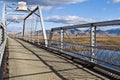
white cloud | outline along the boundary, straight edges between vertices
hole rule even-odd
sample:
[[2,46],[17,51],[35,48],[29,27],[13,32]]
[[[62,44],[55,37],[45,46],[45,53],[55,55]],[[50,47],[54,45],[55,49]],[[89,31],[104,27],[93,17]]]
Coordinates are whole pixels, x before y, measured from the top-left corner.
[[107,8],[103,8],[103,11],[107,11],[108,9]]
[[[41,5],[41,6],[43,10],[48,10],[52,8],[52,6],[56,5],[60,5],[63,4],[61,5],[66,4],[70,4],[81,3],[86,1],[88,0],[59,0],[61,1],[55,0],[22,0],[23,1],[27,3],[27,4],[34,5]],[[20,0],[0,0],[0,2],[8,2],[6,3],[11,2],[19,2]]]
[[[41,6],[41,9],[44,10],[49,10],[53,7],[51,6]],[[36,5],[29,8],[32,10],[34,10],[37,6]]]
[[11,21],[14,22],[19,23],[24,20],[25,16],[8,16],[7,21]]
[[111,0],[115,3],[119,3],[120,1],[120,0]]
[[[46,5],[50,5],[48,6],[52,5],[63,4],[72,4],[85,2],[87,0],[21,0],[26,2],[29,4],[35,4]],[[20,0],[1,0],[1,1],[14,2],[19,2]]]
[[60,23],[67,24],[80,24],[84,23],[95,22],[95,20],[88,18],[81,17],[77,16],[53,16],[45,18],[45,21],[48,22]]
[[49,10],[53,7],[51,6],[41,6],[41,9],[44,10]]
[[50,5],[63,4],[72,4],[85,2],[87,0],[63,0],[57,1],[59,0],[38,0],[42,3],[45,4]]
[[61,7],[57,7],[56,10],[63,10],[65,8]]
[[3,3],[3,1],[0,1],[0,3]]

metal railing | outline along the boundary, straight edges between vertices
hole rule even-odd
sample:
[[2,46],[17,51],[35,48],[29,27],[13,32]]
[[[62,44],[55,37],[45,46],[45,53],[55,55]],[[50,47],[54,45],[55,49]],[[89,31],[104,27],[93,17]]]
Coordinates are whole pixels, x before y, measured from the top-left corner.
[[[112,21],[107,21],[92,23],[84,24],[69,26],[54,28],[51,29],[51,31],[49,41],[49,47],[60,50],[61,51],[65,53],[76,57],[79,58],[83,59],[96,64],[108,67],[115,70],[120,70],[120,51],[119,36],[120,35],[114,36],[118,38],[116,40],[112,34],[112,36],[105,32],[106,31],[100,30],[98,29],[102,27],[107,28],[108,26],[108,28],[112,25],[114,27],[113,25],[120,25],[120,20],[114,20]],[[67,30],[71,30],[78,29],[80,31],[82,27],[83,31],[82,29],[83,32],[84,30],[87,34],[80,33],[76,35],[74,35],[74,39],[72,35],[68,35]],[[59,36],[59,40],[52,40],[54,37],[54,33],[57,32],[58,32],[60,37]],[[108,41],[99,42],[99,37],[100,39],[100,40],[104,38],[105,40],[105,37]],[[83,28],[88,28],[85,30]],[[98,34],[102,34],[103,35],[98,35]],[[67,35],[67,40],[66,38]]]
[[5,26],[1,23],[0,24],[0,67],[2,63],[2,62],[5,49],[6,42],[7,38],[6,30]]

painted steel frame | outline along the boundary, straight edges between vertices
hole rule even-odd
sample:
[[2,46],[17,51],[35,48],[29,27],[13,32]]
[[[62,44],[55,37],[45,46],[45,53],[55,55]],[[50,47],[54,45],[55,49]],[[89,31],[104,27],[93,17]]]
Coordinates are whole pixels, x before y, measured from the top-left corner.
[[[38,6],[32,11],[31,12],[31,13],[24,18],[23,29],[23,37],[24,39],[25,27],[25,22],[27,18],[33,14],[35,14],[38,16],[39,15],[41,23],[41,25],[43,33],[44,42],[46,47],[48,46],[48,44],[46,32],[44,24],[44,22],[41,9],[40,6]],[[38,10],[39,14],[37,14],[34,12],[36,11]]]

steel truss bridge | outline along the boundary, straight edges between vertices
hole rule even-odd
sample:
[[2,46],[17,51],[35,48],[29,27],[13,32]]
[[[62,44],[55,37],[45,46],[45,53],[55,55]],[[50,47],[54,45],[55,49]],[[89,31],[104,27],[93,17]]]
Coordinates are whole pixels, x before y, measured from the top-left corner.
[[[93,70],[95,70],[101,74],[102,74],[111,78],[118,79],[120,79],[120,36],[109,35],[104,29],[107,28],[115,27],[120,25],[120,20],[105,21],[99,22],[90,23],[73,25],[60,27],[53,28],[50,30],[49,31],[45,29],[44,22],[41,10],[42,9],[38,6],[33,6],[36,8],[32,9],[27,9],[30,11],[25,12],[14,11],[16,5],[3,4],[3,19],[1,23],[0,24],[0,63],[1,67],[4,60],[3,55],[5,54],[5,50],[7,45],[7,41],[8,37],[6,28],[9,27],[10,24],[15,23],[22,23],[23,30],[20,32],[15,34],[14,38],[22,40],[31,44],[37,46],[46,50],[62,56],[79,64],[82,65],[87,68]],[[15,17],[11,17],[11,15],[16,15],[21,17],[23,18],[19,20]],[[22,13],[26,14],[23,16],[22,15],[24,14]],[[73,34],[69,33],[72,32]],[[74,32],[77,31],[77,33]],[[101,35],[98,34],[103,34]]]

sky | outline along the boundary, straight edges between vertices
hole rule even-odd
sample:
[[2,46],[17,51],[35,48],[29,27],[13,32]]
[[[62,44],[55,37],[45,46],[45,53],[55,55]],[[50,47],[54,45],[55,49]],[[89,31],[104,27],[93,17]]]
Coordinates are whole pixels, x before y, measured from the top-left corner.
[[[58,27],[65,26],[73,24],[81,24],[93,22],[96,22],[109,20],[120,19],[120,0],[0,0],[0,4],[2,4],[4,2],[15,2],[24,1],[28,3],[26,4],[33,5],[38,5],[42,6],[42,11],[44,19],[46,29],[50,29],[54,27]],[[17,31],[15,30],[20,29],[23,27],[14,27],[13,29],[13,26],[9,26],[9,31]],[[1,15],[2,13],[2,5],[0,5],[0,9],[1,9],[0,13]],[[2,17],[2,14],[0,17],[0,21]]]

